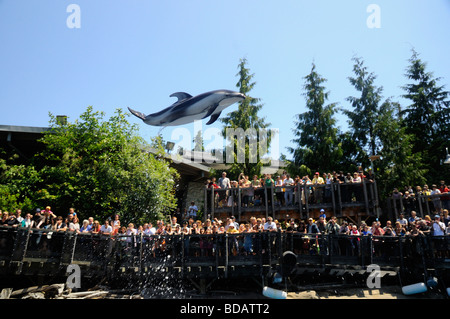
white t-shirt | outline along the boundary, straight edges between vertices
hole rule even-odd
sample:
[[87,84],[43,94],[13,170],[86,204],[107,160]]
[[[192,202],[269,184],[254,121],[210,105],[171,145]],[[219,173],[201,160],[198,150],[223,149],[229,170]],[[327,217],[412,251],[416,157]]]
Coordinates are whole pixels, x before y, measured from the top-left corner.
[[288,178],[290,179],[285,179],[284,184],[286,186],[291,186],[295,183],[294,182],[292,178]]
[[432,224],[433,230],[433,236],[444,236],[444,232],[446,228],[444,223],[439,221],[440,222],[435,222]]
[[72,230],[80,230],[80,227],[79,223],[72,223],[72,221],[69,225],[69,229]]
[[[430,195],[437,195],[441,193],[439,189],[434,189],[436,190],[432,190],[430,193]],[[432,198],[433,202],[440,202],[440,197],[434,197]]]
[[130,236],[131,235],[135,235],[137,234],[137,230],[134,228],[130,229],[128,228],[126,232],[126,235]]
[[275,222],[272,221],[272,222],[267,221],[264,225],[264,230],[270,230],[268,231],[276,229],[276,225]]
[[408,224],[408,220],[404,218],[402,219],[400,219],[400,218],[396,220],[402,225],[407,225]]
[[440,194],[441,193],[439,189],[434,189],[436,190],[433,190],[429,193],[432,195]]
[[128,237],[126,239],[127,242],[132,242],[132,237],[130,236],[135,235],[137,234],[137,230],[133,228],[131,229],[128,228],[126,232],[126,234]]
[[188,213],[190,217],[191,216],[195,217],[197,214],[198,209],[196,205],[192,205],[194,206],[190,206],[188,209]]
[[111,226],[109,224],[107,227],[104,225],[102,225],[100,229],[100,232],[103,233],[112,233],[113,230]]
[[225,177],[225,178],[220,177],[222,178],[219,178],[218,182],[218,186],[221,188],[230,188],[231,186],[229,178]]

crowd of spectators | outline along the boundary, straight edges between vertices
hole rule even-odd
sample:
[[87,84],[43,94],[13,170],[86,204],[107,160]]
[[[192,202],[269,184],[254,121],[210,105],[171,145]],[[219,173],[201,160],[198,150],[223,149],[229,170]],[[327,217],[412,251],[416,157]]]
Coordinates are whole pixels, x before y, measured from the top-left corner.
[[[215,218],[202,221],[191,215],[180,221],[175,215],[168,220],[157,220],[154,226],[152,221],[139,226],[132,223],[121,225],[120,216],[117,214],[101,223],[90,216],[80,224],[77,214],[72,207],[65,217],[55,215],[48,205],[44,210],[36,209],[33,215],[29,213],[22,217],[22,210],[18,209],[13,213],[1,212],[0,225],[12,227],[27,227],[43,229],[59,232],[70,231],[82,234],[99,234],[108,236],[129,237],[133,235],[159,235],[166,236],[183,234],[193,238],[190,244],[194,246],[198,239],[199,252],[208,247],[201,245],[212,244],[201,240],[201,235],[228,234],[244,235],[233,243],[234,251],[246,254],[256,252],[250,236],[255,233],[261,233],[278,232],[292,234],[301,234],[296,238],[302,238],[294,250],[299,253],[309,253],[320,250],[321,243],[318,238],[322,235],[339,235],[356,236],[354,240],[346,241],[346,247],[336,246],[334,250],[344,254],[358,254],[360,236],[382,236],[386,237],[407,236],[423,236],[436,238],[434,247],[438,256],[443,257],[449,257],[448,240],[441,240],[450,234],[450,218],[448,209],[443,209],[441,213],[431,216],[427,215],[420,219],[415,211],[405,216],[402,212],[397,220],[393,221],[389,220],[383,225],[377,219],[368,225],[363,221],[358,224],[350,222],[344,219],[339,222],[335,216],[328,216],[323,208],[318,219],[309,218],[305,220],[296,220],[292,218],[288,220],[279,221],[271,217],[265,218],[251,217],[248,221],[238,222],[234,216],[221,220]],[[190,207],[196,207],[193,201]]]
[[[316,172],[311,178],[308,174],[302,177],[298,176],[292,177],[285,171],[281,174],[273,178],[271,174],[265,174],[261,178],[255,175],[250,179],[248,175],[240,174],[237,180],[231,180],[227,177],[227,173],[223,171],[220,178],[213,177],[205,182],[208,189],[214,189],[214,201],[215,207],[229,207],[237,204],[240,200],[242,207],[265,205],[265,198],[267,193],[267,202],[270,206],[273,200],[276,206],[280,206],[305,205],[306,201],[311,204],[318,204],[331,202],[333,188],[332,185],[337,183],[342,184],[341,191],[341,202],[362,201],[364,196],[363,192],[362,183],[366,181],[369,182],[374,182],[374,176],[370,168],[366,173],[360,166],[356,172],[344,174],[344,171],[323,173]],[[238,187],[241,190],[239,199]],[[211,198],[206,198],[210,202]],[[308,191],[304,192],[307,187]]]
[[[391,196],[394,201],[395,208],[398,212],[402,212],[409,215],[413,210],[417,211],[420,205],[422,210],[426,212],[431,211],[431,212],[442,213],[445,209],[450,211],[450,195],[449,188],[443,179],[439,184],[432,184],[430,188],[427,184],[421,186],[417,186],[414,188],[411,186],[405,186],[402,191],[395,187],[391,195]],[[422,196],[427,196],[424,201],[420,202],[417,200]]]
[[[55,214],[49,205],[43,209],[37,208],[32,215],[29,211],[22,217],[22,210],[17,208],[14,212],[0,211],[0,226],[33,228],[49,230],[57,232],[71,231],[80,234],[97,234],[109,236],[154,235],[190,235],[193,239],[196,235],[233,234],[249,235],[259,232],[303,233],[305,237],[297,246],[298,251],[320,250],[321,243],[310,239],[322,234],[357,236],[382,236],[386,237],[409,236],[444,237],[450,235],[450,222],[449,211],[450,197],[439,196],[437,201],[432,195],[445,194],[450,193],[444,181],[438,186],[433,184],[430,190],[428,186],[406,187],[402,192],[395,188],[391,197],[404,201],[397,220],[388,220],[384,226],[378,219],[368,225],[364,221],[357,224],[341,218],[338,223],[337,217],[326,214],[323,208],[317,221],[312,218],[301,220],[294,219],[279,221],[271,217],[265,218],[252,217],[247,221],[239,222],[232,216],[223,220],[198,218],[198,208],[193,201],[182,216],[179,211],[167,220],[157,220],[154,225],[150,221],[139,226],[133,223],[121,224],[120,216],[116,214],[100,222],[92,217],[80,220],[80,216],[71,207],[65,216]],[[231,204],[230,197],[237,195],[231,191],[238,186],[242,188],[242,206],[258,205],[267,193],[269,204],[272,199],[276,205],[293,205],[306,198],[300,198],[299,185],[308,185],[342,183],[349,185],[360,183],[366,179],[373,182],[373,174],[360,171],[344,176],[342,172],[320,175],[317,171],[312,180],[307,176],[293,178],[285,173],[273,179],[269,173],[260,179],[255,175],[251,181],[241,173],[238,181],[230,181],[224,171],[216,184],[215,177],[207,182],[207,187],[213,189],[227,189],[216,194],[217,202],[225,206]],[[431,206],[430,214],[421,218],[417,216],[416,206],[407,204],[419,195],[431,195],[425,203]],[[240,250],[246,253],[255,252],[248,236],[241,236],[242,242],[236,246],[236,251]],[[438,240],[434,246],[438,255],[448,257],[447,240],[443,241]],[[319,203],[328,197],[327,187],[321,188],[320,195],[312,186],[311,193],[315,201]],[[354,253],[358,249],[359,239],[351,240],[351,247],[334,247],[342,253]],[[266,191],[263,186],[274,186],[274,194]],[[359,192],[354,187],[352,197]]]

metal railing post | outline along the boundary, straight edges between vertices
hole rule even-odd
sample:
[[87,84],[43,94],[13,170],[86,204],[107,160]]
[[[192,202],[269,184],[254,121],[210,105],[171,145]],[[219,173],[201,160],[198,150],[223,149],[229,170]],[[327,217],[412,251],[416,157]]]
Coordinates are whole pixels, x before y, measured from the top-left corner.
[[225,278],[228,278],[228,274],[229,254],[229,247],[228,242],[229,238],[228,233],[225,233]]
[[265,203],[266,219],[268,218],[268,199],[267,186],[264,185]]

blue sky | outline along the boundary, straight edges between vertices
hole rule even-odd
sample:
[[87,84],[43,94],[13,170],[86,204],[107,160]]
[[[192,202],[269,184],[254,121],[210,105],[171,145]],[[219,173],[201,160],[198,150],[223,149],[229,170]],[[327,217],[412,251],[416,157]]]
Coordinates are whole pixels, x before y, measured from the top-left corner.
[[[340,107],[349,107],[346,97],[357,94],[346,79],[352,75],[352,56],[362,56],[369,69],[377,75],[376,84],[384,87],[384,96],[405,103],[400,97],[403,92],[400,87],[407,82],[404,74],[413,47],[428,64],[428,70],[442,78],[441,83],[450,91],[450,0],[419,1],[415,0],[348,0],[344,1],[262,0],[173,0],[157,1],[135,0],[42,0],[38,1],[0,0],[0,125],[48,126],[49,112],[55,115],[67,115],[72,122],[90,105],[105,112],[107,118],[113,114],[115,109],[131,107],[147,114],[159,111],[176,101],[168,95],[180,90],[194,95],[216,89],[236,89],[239,59],[245,58],[257,84],[250,95],[261,99],[264,106],[261,113],[272,126],[280,130],[280,152],[289,155],[285,148],[292,145],[295,115],[306,111],[302,88],[305,76],[309,73],[314,62],[319,73],[328,80],[325,85],[330,92],[329,102],[338,102]],[[81,28],[69,28],[65,22],[71,13],[66,10],[70,4],[77,4],[81,10]],[[366,12],[369,4],[376,4],[380,10],[380,28],[369,28],[366,21],[373,12]],[[148,140],[159,132],[159,128],[146,125],[133,116],[130,121],[140,125],[139,134]],[[347,127],[347,118],[338,114],[338,124],[344,131]],[[161,131],[165,139],[170,140],[174,128],[168,127]],[[194,124],[183,126],[194,134]],[[236,104],[224,111],[232,111],[238,108]],[[222,127],[218,120],[213,126]]]

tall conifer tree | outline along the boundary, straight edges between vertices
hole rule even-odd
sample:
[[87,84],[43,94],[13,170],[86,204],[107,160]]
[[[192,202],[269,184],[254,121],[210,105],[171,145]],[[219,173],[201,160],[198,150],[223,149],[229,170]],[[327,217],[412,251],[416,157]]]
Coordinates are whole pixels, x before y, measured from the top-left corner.
[[313,62],[311,71],[308,75],[304,77],[305,83],[303,87],[307,111],[297,115],[296,126],[294,130],[294,134],[296,138],[291,141],[296,144],[296,148],[289,148],[289,152],[293,154],[293,161],[289,170],[295,174],[299,174],[295,169],[303,166],[313,170],[326,171],[334,170],[342,154],[342,149],[338,139],[338,130],[334,116],[336,112],[336,103],[326,104],[328,99],[329,93],[322,84],[327,81],[317,73],[315,64]]
[[438,179],[450,179],[450,173],[442,167],[441,160],[446,158],[445,147],[450,147],[450,102],[449,98],[450,92],[444,90],[444,86],[437,83],[442,79],[433,77],[433,73],[426,70],[426,63],[421,60],[417,52],[413,50],[405,76],[413,82],[401,87],[407,92],[402,96],[412,102],[401,113],[403,121],[403,125],[408,133],[413,135],[412,146],[413,144],[413,152],[422,153],[423,161],[429,165],[429,172],[427,179],[435,181]]
[[379,143],[375,131],[375,126],[380,113],[382,101],[382,92],[383,88],[375,86],[375,81],[376,77],[373,73],[369,73],[368,68],[364,65],[364,61],[357,56],[352,59],[354,62],[353,71],[356,76],[348,78],[351,84],[360,94],[359,96],[350,96],[346,99],[351,103],[351,109],[342,109],[343,113],[348,116],[350,129],[352,135],[352,139],[356,142],[356,147],[354,156],[354,160],[358,165],[369,166],[369,156],[377,154],[379,147]]
[[[220,119],[224,126],[222,133],[226,138],[226,129],[241,129],[248,132],[253,129],[256,134],[250,134],[249,138],[245,138],[245,143],[239,144],[239,142],[244,142],[243,140],[238,141],[238,137],[234,136],[232,141],[228,141],[228,143],[233,143],[235,149],[233,162],[230,169],[231,177],[237,178],[241,172],[247,175],[260,175],[261,168],[263,165],[262,157],[267,154],[259,154],[259,143],[267,143],[268,149],[270,145],[270,133],[267,140],[264,137],[259,135],[259,129],[268,129],[270,124],[265,122],[265,118],[259,116],[258,112],[262,109],[263,105],[260,99],[251,96],[250,93],[257,82],[253,82],[254,74],[250,74],[250,70],[247,66],[247,59],[240,59],[238,67],[239,71],[236,75],[239,79],[236,85],[240,92],[246,95],[245,99],[239,103],[237,110],[229,113],[224,117]],[[250,161],[249,139],[256,139],[258,144],[257,151],[258,153],[256,163]],[[241,162],[237,160],[238,150],[238,145],[243,145],[245,148],[245,161]]]

